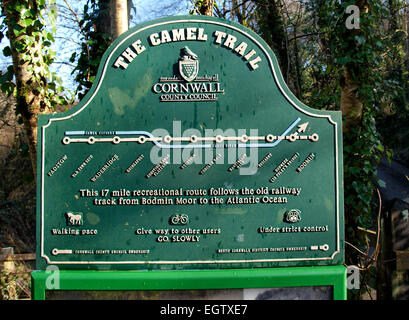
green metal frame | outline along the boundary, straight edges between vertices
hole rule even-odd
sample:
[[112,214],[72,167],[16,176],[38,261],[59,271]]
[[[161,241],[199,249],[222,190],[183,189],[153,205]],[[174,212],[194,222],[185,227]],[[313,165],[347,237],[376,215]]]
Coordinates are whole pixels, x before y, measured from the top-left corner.
[[[347,270],[345,266],[316,266],[312,267],[304,267],[245,269],[203,270],[163,271],[127,271],[59,270],[59,288],[50,290],[120,290],[124,291],[133,290],[182,290],[215,289],[262,288],[320,286],[333,286],[333,300],[346,300],[346,280]],[[32,300],[46,300],[46,285],[47,279],[50,275],[50,271],[39,270],[32,272]]]

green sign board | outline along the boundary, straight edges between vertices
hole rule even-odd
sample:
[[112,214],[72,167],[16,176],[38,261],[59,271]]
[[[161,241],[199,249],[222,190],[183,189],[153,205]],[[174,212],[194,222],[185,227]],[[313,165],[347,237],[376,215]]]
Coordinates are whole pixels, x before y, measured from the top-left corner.
[[43,269],[52,264],[62,269],[205,269],[332,265],[343,264],[343,210],[341,113],[314,110],[298,101],[285,84],[274,55],[263,40],[253,32],[235,23],[211,17],[184,16],[166,18],[139,25],[116,40],[104,55],[94,85],[83,101],[67,112],[39,116],[38,148],[37,269]]

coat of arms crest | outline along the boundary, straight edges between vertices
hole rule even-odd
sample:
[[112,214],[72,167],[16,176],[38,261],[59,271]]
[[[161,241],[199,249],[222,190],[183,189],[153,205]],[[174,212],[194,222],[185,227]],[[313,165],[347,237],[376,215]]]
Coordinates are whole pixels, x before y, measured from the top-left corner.
[[186,46],[180,50],[180,54],[181,58],[179,60],[179,72],[182,78],[187,81],[189,82],[195,79],[198,73],[199,69],[199,63],[198,56],[194,53]]

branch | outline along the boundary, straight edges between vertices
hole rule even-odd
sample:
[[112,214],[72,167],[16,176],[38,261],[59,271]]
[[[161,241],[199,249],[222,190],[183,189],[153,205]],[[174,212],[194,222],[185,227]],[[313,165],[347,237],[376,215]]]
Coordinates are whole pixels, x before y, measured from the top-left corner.
[[[71,7],[68,3],[67,0],[64,0],[69,10],[71,11],[75,18],[79,26],[81,25],[77,14]],[[90,56],[90,54],[88,42],[86,41],[85,41],[87,53],[88,59]],[[82,28],[80,28],[80,33],[84,35],[85,40],[89,39],[88,38],[86,33],[84,33]]]
[[362,255],[371,260],[371,262],[367,266],[363,268],[358,268],[362,271],[366,271],[369,270],[374,262],[377,262],[380,249],[380,235],[381,223],[382,201],[379,189],[377,187],[377,191],[379,202],[378,206],[379,205],[377,221],[377,238],[375,248],[375,250],[372,256],[370,256],[359,249],[357,247],[346,241],[344,242],[356,250]]
[[315,32],[311,33],[298,35],[288,40],[289,42],[295,40],[299,38],[311,36],[324,34],[324,32]]
[[79,46],[81,46],[81,42],[74,41],[73,39],[68,38],[60,36],[56,36],[53,38],[58,39],[65,40],[73,43]]
[[60,61],[55,61],[52,63],[56,64],[63,65],[71,66],[69,67],[75,68],[76,66],[70,63],[64,61],[58,62]]
[[76,12],[74,11],[66,0],[64,0],[64,1],[67,6],[67,7],[72,14],[74,15],[75,19],[80,26],[80,21]]
[[225,18],[226,14],[232,12],[236,11],[238,9],[242,6],[246,4],[248,2],[252,0],[244,0],[242,3],[238,4],[234,7],[230,8],[232,9],[226,10],[225,10],[223,14],[219,9],[217,9],[218,13],[221,17]]

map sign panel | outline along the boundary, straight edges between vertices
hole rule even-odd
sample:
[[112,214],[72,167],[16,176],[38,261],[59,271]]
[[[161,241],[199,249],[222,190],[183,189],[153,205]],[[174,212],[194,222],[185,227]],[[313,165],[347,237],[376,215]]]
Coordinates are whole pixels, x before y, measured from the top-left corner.
[[51,264],[63,269],[202,269],[324,265],[343,264],[343,218],[341,113],[316,110],[301,103],[286,86],[273,53],[258,35],[238,24],[213,17],[182,16],[161,19],[142,24],[128,31],[115,41],[103,56],[96,80],[91,90],[79,104],[67,112],[40,116],[38,136],[37,268],[42,269]]

